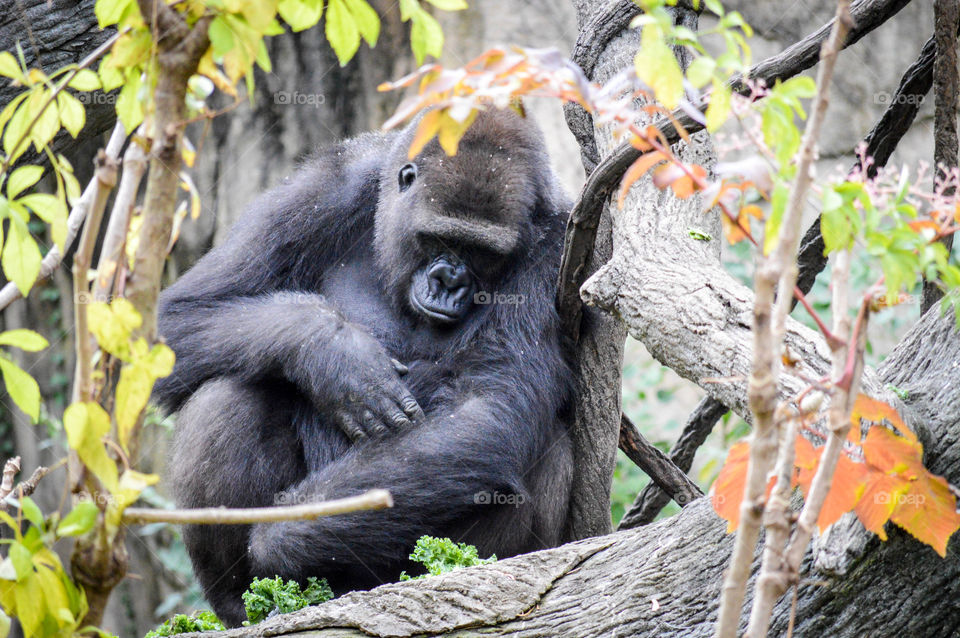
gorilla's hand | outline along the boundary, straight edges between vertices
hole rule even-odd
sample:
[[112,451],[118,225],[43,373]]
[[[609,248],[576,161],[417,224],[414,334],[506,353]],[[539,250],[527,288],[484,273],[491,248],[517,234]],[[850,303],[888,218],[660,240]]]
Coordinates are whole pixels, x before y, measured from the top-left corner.
[[401,429],[423,419],[424,414],[418,403],[399,378],[408,371],[406,366],[390,357],[378,341],[360,328],[345,323],[325,349],[329,358],[327,370],[334,372],[319,384],[315,384],[315,401],[332,416],[341,429],[354,441],[382,436],[393,430]]

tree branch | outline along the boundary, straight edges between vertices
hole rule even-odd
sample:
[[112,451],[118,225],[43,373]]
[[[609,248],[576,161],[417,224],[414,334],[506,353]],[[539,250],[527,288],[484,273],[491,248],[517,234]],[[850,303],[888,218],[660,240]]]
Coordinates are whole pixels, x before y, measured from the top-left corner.
[[298,520],[313,520],[320,517],[331,516],[360,511],[384,509],[394,506],[392,498],[388,490],[374,489],[357,496],[323,502],[289,506],[229,509],[221,507],[203,508],[183,510],[169,510],[142,508],[127,508],[123,514],[123,523],[128,524],[144,524],[160,522],[180,524],[251,524]]
[[687,475],[684,470],[680,468],[660,450],[647,441],[625,414],[622,415],[619,444],[620,449],[658,485],[665,493],[682,507],[703,496],[702,490]]

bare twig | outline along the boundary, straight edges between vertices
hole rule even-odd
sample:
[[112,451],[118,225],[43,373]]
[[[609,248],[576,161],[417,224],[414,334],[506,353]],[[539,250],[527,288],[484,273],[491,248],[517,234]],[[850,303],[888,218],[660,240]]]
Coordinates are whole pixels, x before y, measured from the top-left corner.
[[329,501],[290,506],[228,509],[224,508],[204,508],[184,510],[169,510],[138,508],[127,508],[123,514],[123,523],[128,524],[143,524],[161,522],[180,524],[250,524],[313,519],[360,511],[383,509],[393,507],[393,499],[387,490],[374,489],[357,496]]
[[703,496],[702,490],[669,458],[660,450],[648,442],[624,413],[621,423],[619,446],[621,450],[676,502],[682,507]]
[[[107,301],[113,287],[119,265],[123,256],[123,248],[126,240],[131,212],[147,165],[145,152],[141,146],[135,139],[128,147],[123,156],[123,169],[118,189],[110,215],[97,266],[97,275],[93,291],[93,299],[99,301]],[[143,133],[141,128],[137,133]]]
[[15,475],[21,470],[21,457],[17,456],[7,460],[4,465],[2,476],[2,481],[0,481],[0,501],[6,498],[13,490],[13,482]]
[[89,291],[88,276],[94,248],[108,197],[117,180],[117,162],[100,150],[97,158],[95,175],[96,185],[89,212],[83,230],[78,249],[74,256],[73,282],[76,335],[75,343],[76,351],[76,372],[73,396],[73,401],[90,401],[93,397],[93,389],[91,363],[93,350],[87,323],[87,298]]
[[[777,404],[778,357],[782,342],[786,316],[790,309],[797,276],[796,255],[803,204],[812,178],[811,171],[820,130],[828,102],[829,89],[837,57],[852,23],[849,11],[849,0],[839,0],[830,38],[822,46],[817,81],[817,96],[799,148],[797,172],[783,216],[779,242],[773,254],[758,265],[755,278],[755,296],[753,316],[753,364],[748,387],[749,403],[754,419],[746,481],[740,512],[740,521],[730,567],[725,578],[716,633],[717,638],[731,638],[736,636],[748,577],[762,520],[763,502],[768,471],[775,458],[778,445],[775,415]],[[780,294],[775,302],[774,296],[778,289]],[[760,603],[755,598],[754,609]]]
[[[68,217],[65,249],[70,247],[84,221],[96,194],[97,184],[97,177],[94,175],[73,207]],[[42,281],[51,275],[61,263],[63,256],[57,246],[52,246],[42,261],[40,271],[36,281]],[[104,151],[107,157],[116,160],[126,138],[123,125],[117,121]],[[0,291],[0,310],[4,309],[11,303],[23,297],[15,283],[9,281]]]

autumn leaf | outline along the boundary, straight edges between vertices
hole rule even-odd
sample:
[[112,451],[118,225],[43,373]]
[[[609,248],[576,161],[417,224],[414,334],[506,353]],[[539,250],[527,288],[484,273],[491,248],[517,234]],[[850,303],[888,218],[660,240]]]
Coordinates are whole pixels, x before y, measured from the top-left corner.
[[[749,443],[744,440],[731,446],[725,463],[710,489],[710,496],[712,505],[719,516],[728,521],[727,534],[735,531],[739,525],[740,509],[745,487],[747,470],[749,459]],[[775,485],[775,477],[769,477],[764,501],[768,498]]]
[[721,220],[725,235],[728,241],[732,245],[738,243],[747,237],[747,233],[750,229],[750,223],[749,218],[754,217],[761,220],[763,216],[762,210],[758,205],[750,204],[743,207],[739,210],[736,223],[725,214],[721,214]]
[[631,165],[624,175],[618,197],[618,207],[622,209],[625,201],[626,195],[632,185],[645,174],[655,165],[668,159],[666,155],[659,151],[654,151],[643,155]]
[[742,441],[731,446],[725,463],[710,489],[710,498],[714,509],[720,517],[728,521],[727,533],[731,533],[736,530],[739,524],[740,506],[743,497],[749,453],[749,443]]

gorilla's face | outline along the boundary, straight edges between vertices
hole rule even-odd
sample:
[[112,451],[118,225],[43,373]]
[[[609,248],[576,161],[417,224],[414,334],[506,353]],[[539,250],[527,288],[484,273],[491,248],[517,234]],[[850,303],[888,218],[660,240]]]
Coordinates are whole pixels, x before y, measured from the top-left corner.
[[531,222],[542,185],[537,183],[534,168],[547,160],[539,154],[538,132],[514,114],[495,111],[481,114],[461,142],[457,156],[447,157],[434,139],[412,162],[405,155],[414,129],[409,128],[398,137],[393,156],[382,172],[376,223],[376,249],[381,278],[388,294],[399,306],[430,325],[451,325],[463,321],[474,308],[478,293],[494,294],[505,270],[530,239]]

